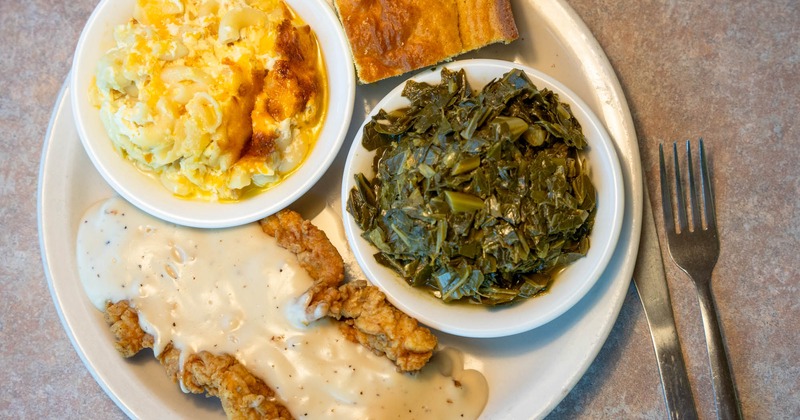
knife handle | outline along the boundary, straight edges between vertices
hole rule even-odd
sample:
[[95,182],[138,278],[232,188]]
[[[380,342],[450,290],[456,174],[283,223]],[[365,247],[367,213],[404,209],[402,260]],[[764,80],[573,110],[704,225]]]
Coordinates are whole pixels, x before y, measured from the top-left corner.
[[682,352],[678,344],[677,338],[671,339],[665,337],[667,332],[654,335],[653,340],[661,378],[668,414],[671,419],[694,419],[698,418],[686,372]]
[[664,274],[663,262],[652,210],[645,185],[644,189],[642,229],[636,267],[634,274],[634,283],[640,296],[651,333],[668,414],[671,419],[697,419],[698,415],[695,406],[674,319],[669,291]]

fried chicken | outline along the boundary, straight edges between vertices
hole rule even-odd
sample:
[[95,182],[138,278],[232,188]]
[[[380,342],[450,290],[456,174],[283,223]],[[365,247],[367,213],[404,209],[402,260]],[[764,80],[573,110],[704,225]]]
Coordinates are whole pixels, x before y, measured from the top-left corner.
[[377,287],[369,285],[363,280],[344,284],[337,289],[338,295],[330,305],[327,316],[341,320],[340,329],[345,336],[352,341],[360,343],[395,362],[401,371],[416,371],[425,366],[437,344],[437,339],[428,329],[419,325],[415,319],[403,313],[388,302],[385,296]]
[[417,371],[427,363],[437,345],[437,339],[428,328],[419,325],[417,321],[391,305],[380,290],[364,281],[356,281],[340,285],[343,278],[343,260],[323,232],[292,210],[284,210],[260,221],[263,231],[276,238],[279,245],[296,254],[301,265],[316,282],[303,296],[306,303],[306,320],[310,322],[326,316],[342,321],[340,328],[346,337],[369,348],[378,354],[384,354],[403,371]]
[[259,221],[263,231],[277,240],[278,245],[288,250],[297,256],[300,265],[310,276],[315,282],[315,286],[336,287],[344,280],[344,263],[336,248],[331,244],[324,232],[319,229],[296,212],[289,210],[284,210]]
[[[224,354],[218,355],[204,351],[187,356],[181,370],[180,359],[180,351],[170,343],[157,357],[171,379],[177,382],[179,378],[185,389],[193,393],[218,397],[228,417],[232,419],[257,419],[261,418],[280,419],[289,419],[293,418],[290,412],[276,400],[274,392],[260,379],[254,376],[232,356]],[[126,300],[106,305],[105,317],[116,339],[115,347],[124,357],[131,357],[145,348],[152,348],[154,341],[152,336],[141,329],[136,309],[131,307]]]
[[[362,280],[342,284],[344,277],[344,264],[341,256],[322,231],[293,211],[284,210],[261,221],[262,231],[276,238],[278,244],[296,255],[300,265],[315,282],[302,296],[306,305],[306,321],[311,322],[326,316],[340,321],[339,329],[346,338],[392,360],[401,371],[417,371],[427,363],[437,345],[437,339],[429,330],[390,304],[379,289]],[[264,382],[250,373],[235,357],[225,354],[213,354],[207,351],[186,355],[182,366],[180,361],[181,351],[169,344],[156,356],[172,380],[180,383],[190,392],[219,398],[228,417],[236,419],[259,418],[284,419],[292,418],[291,413],[276,398],[274,391]],[[115,338],[115,347],[123,357],[132,357],[145,348],[154,348],[154,337],[140,328],[138,311],[126,301],[107,303],[104,315]]]

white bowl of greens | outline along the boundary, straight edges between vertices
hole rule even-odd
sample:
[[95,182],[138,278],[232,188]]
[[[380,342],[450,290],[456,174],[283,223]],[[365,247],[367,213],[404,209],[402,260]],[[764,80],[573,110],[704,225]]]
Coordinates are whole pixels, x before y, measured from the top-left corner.
[[600,278],[613,253],[620,233],[624,206],[621,169],[612,142],[598,118],[580,98],[557,81],[536,70],[510,62],[494,60],[467,60],[450,63],[438,71],[424,71],[390,92],[374,109],[355,137],[345,165],[342,192],[345,234],[360,266],[370,281],[380,287],[394,305],[432,328],[451,334],[470,337],[498,337],[524,332],[551,321],[577,303]]

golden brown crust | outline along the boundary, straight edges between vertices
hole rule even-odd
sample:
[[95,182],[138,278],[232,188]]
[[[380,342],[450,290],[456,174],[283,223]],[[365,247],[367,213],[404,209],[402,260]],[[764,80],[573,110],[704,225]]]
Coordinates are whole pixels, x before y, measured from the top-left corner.
[[[428,362],[437,345],[437,339],[428,329],[390,304],[380,290],[364,281],[356,281],[342,285],[344,274],[343,260],[324,232],[293,211],[284,210],[261,221],[262,231],[276,238],[278,244],[296,255],[300,264],[314,280],[314,284],[306,293],[310,302],[323,309],[314,319],[326,316],[340,321],[340,329],[345,337],[389,358],[403,371],[418,371]],[[181,352],[170,343],[156,356],[164,367],[168,376],[175,382],[180,381],[188,392],[218,397],[228,417],[235,419],[263,418],[278,419],[292,419],[291,413],[277,401],[274,391],[260,379],[252,374],[232,356],[225,354],[213,354],[206,351],[186,355],[181,366]],[[105,309],[105,317],[115,338],[115,348],[125,357],[131,357],[146,348],[153,348],[155,339],[140,328],[137,310],[126,301],[108,303]]]
[[275,43],[278,58],[265,76],[254,75],[258,84],[258,93],[251,107],[252,131],[251,141],[242,155],[249,158],[264,159],[275,150],[274,141],[278,136],[276,131],[277,123],[291,117],[297,117],[312,127],[322,115],[319,111],[322,107],[324,100],[324,82],[318,55],[318,45],[316,36],[308,25],[295,27],[288,17],[278,25]]
[[260,221],[262,229],[265,233],[275,238],[280,246],[287,249],[297,256],[300,266],[305,270],[317,284],[321,284],[327,287],[337,287],[344,279],[344,263],[336,248],[331,244],[325,233],[294,211],[283,210]]
[[[251,374],[247,369],[232,356],[226,354],[218,355],[203,351],[199,353],[190,355],[185,361],[181,373],[181,380],[185,387],[194,393],[205,393],[210,396],[219,397],[224,410],[230,419],[289,419],[293,418],[290,412],[281,404],[277,402],[274,392],[260,379]],[[164,365],[165,360],[159,357]]]
[[269,155],[275,151],[275,142],[278,137],[277,133],[273,131],[266,132],[262,131],[254,131],[250,143],[245,147],[243,155],[246,156],[250,156],[258,158],[263,158]]
[[511,11],[509,0],[430,0],[423,3],[413,0],[335,0],[336,7],[350,44],[360,82],[369,83],[441,62],[454,56],[497,42],[507,43],[516,39],[518,35]]
[[420,326],[416,320],[400,311],[388,302],[385,296],[377,287],[368,285],[366,281],[354,281],[338,287],[339,296],[331,303],[328,316],[343,321],[340,325],[340,329],[347,338],[368,347],[378,354],[383,354],[392,361],[403,371],[417,371],[426,365],[437,345],[437,339],[428,328]]
[[302,267],[306,269],[315,282],[305,294],[307,318],[309,322],[326,316],[342,321],[341,330],[348,339],[362,344],[378,354],[384,354],[403,371],[418,371],[428,362],[437,346],[437,339],[430,330],[396,308],[387,301],[385,296],[377,287],[370,285],[365,281],[355,281],[341,285],[343,278],[343,263],[341,257],[323,232],[291,210],[284,210],[261,221],[262,229],[268,234],[275,237],[279,245],[296,254]]
[[139,325],[138,313],[135,309],[131,307],[127,301],[122,301],[115,303],[107,303],[104,315],[105,319],[115,337],[115,348],[123,357],[132,357],[144,348],[153,348],[153,337],[142,330]]
[[[172,380],[176,382],[180,379],[185,389],[193,393],[218,397],[228,417],[234,419],[288,419],[292,418],[290,412],[276,400],[275,393],[260,379],[251,374],[243,365],[230,355],[216,355],[205,351],[188,355],[181,370],[180,359],[180,351],[169,343],[157,357]],[[126,301],[106,305],[106,318],[115,337],[115,347],[125,357],[131,357],[143,349],[153,347],[153,337],[140,328],[137,311]]]
[[509,0],[458,0],[460,34],[464,50],[469,51],[480,48],[488,44],[499,42],[508,43],[518,38],[518,32],[514,20]]
[[312,98],[319,95],[320,86],[317,68],[317,48],[315,36],[309,26],[295,27],[289,20],[285,20],[279,25],[276,43],[277,50],[281,58],[274,63],[273,67],[267,74],[264,84],[264,90],[257,101],[259,103],[263,100],[266,110],[275,121],[280,121],[302,112]]
[[458,12],[452,0],[431,0],[424,3],[411,0],[336,0],[336,5],[351,46],[360,80],[368,83],[429,65],[460,52],[462,47],[458,32]]

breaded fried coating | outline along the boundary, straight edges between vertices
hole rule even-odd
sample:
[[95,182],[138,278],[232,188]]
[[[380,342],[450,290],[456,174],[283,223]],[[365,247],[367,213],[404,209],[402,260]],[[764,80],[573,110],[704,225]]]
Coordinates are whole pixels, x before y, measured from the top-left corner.
[[265,233],[275,238],[280,246],[288,250],[297,256],[300,265],[316,283],[331,287],[337,287],[344,279],[344,263],[336,248],[332,245],[323,231],[319,229],[296,212],[289,210],[283,210],[260,221],[260,225]]
[[[362,280],[342,284],[344,277],[344,264],[341,256],[323,232],[295,212],[284,210],[261,221],[262,231],[276,238],[278,244],[296,255],[301,266],[315,282],[305,293],[307,320],[311,322],[326,316],[340,321],[340,330],[346,338],[392,360],[401,371],[417,371],[427,363],[437,345],[437,339],[428,329],[390,304],[379,289]],[[253,375],[231,355],[223,354],[219,355],[204,351],[186,356],[181,366],[181,351],[170,343],[156,356],[172,380],[180,383],[190,392],[219,398],[227,416],[234,419],[266,418],[273,419],[289,419],[293,416],[276,398],[274,391],[260,379]],[[115,338],[115,347],[123,357],[132,357],[145,348],[154,348],[154,338],[140,327],[137,310],[126,301],[106,304],[104,316]]]
[[284,210],[262,220],[261,225],[264,232],[276,238],[279,245],[289,250],[297,255],[302,265],[316,282],[303,296],[306,302],[306,321],[311,322],[326,316],[342,321],[340,329],[348,339],[362,344],[378,354],[384,354],[403,371],[415,371],[421,369],[429,360],[437,345],[437,340],[430,330],[396,308],[387,301],[385,296],[377,287],[370,285],[365,281],[356,281],[340,285],[344,277],[343,260],[324,233],[292,210]]
[[306,320],[310,322],[325,316],[329,299],[324,297],[330,293],[329,289],[335,289],[344,279],[344,264],[341,256],[323,232],[296,212],[289,210],[284,210],[259,221],[263,231],[277,240],[278,245],[288,250],[297,256],[300,265],[314,281],[314,285],[303,296],[308,300],[306,305],[308,316]]
[[[183,370],[179,372],[181,381],[186,389],[194,393],[205,393],[219,398],[228,417],[234,419],[289,419],[293,418],[290,412],[281,404],[277,402],[274,392],[260,379],[253,375],[240,363],[232,356],[226,354],[218,355],[203,351],[189,356],[183,364]],[[180,352],[173,348],[160,354],[158,359],[166,366],[175,366],[176,371],[179,362]]]
[[415,319],[405,314],[388,302],[383,292],[362,280],[344,284],[338,288],[338,297],[330,303],[327,316],[343,321],[339,328],[348,339],[362,344],[379,354],[384,354],[403,371],[417,371],[426,365],[437,345],[437,340],[430,330],[419,325]]
[[[230,355],[216,355],[205,351],[187,356],[181,371],[180,360],[180,351],[169,343],[157,357],[166,370],[168,376],[176,382],[180,379],[185,388],[192,393],[218,397],[227,416],[232,419],[289,419],[293,418],[290,412],[276,400],[275,393],[260,379],[251,374],[243,365]],[[106,305],[105,317],[115,337],[115,347],[125,357],[131,357],[143,349],[153,347],[153,337],[141,330],[136,309],[131,307],[126,300]]]
[[137,311],[129,305],[129,301],[121,301],[116,303],[107,303],[104,315],[106,321],[115,337],[114,345],[116,349],[122,356],[127,358],[135,355],[144,348],[153,348],[153,337],[142,330],[139,324],[139,320]]

